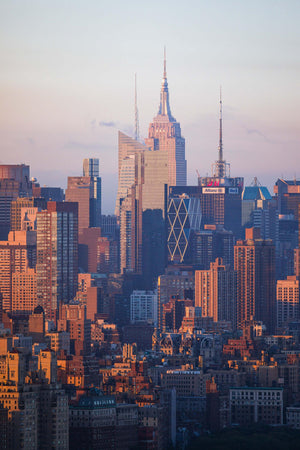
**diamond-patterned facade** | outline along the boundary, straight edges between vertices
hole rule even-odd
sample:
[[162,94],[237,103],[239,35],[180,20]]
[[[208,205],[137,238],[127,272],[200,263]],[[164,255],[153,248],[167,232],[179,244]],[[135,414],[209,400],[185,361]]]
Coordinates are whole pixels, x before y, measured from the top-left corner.
[[182,263],[186,254],[192,232],[200,229],[201,221],[201,215],[200,200],[197,198],[190,197],[184,196],[186,197],[175,197],[169,199],[168,210],[167,214],[168,220],[168,255],[170,260]]

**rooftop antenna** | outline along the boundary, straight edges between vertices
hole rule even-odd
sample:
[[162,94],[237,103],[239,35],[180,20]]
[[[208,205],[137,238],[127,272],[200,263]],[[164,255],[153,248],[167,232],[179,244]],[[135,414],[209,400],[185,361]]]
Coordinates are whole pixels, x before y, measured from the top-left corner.
[[220,99],[219,104],[220,102],[220,107],[219,124],[220,122],[219,131],[219,162],[223,162],[223,150],[222,131],[222,88],[220,85]]
[[164,71],[163,78],[167,78],[166,65],[166,46],[164,46]]
[[139,140],[139,118],[138,114],[137,99],[137,75],[135,72],[135,140]]

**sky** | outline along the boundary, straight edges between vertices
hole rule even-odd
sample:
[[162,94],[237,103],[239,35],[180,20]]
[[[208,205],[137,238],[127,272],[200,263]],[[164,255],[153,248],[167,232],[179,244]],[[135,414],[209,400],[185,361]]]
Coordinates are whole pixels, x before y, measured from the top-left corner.
[[164,45],[167,50],[167,71],[172,115],[180,122],[182,133],[186,140],[186,154],[189,184],[197,184],[196,168],[201,175],[211,174],[211,165],[217,158],[219,115],[219,92],[222,85],[223,109],[223,135],[224,157],[231,164],[231,176],[244,176],[248,186],[255,177],[272,192],[274,183],[280,176],[287,179],[300,178],[300,127],[299,120],[300,88],[300,2],[296,0],[214,0],[158,1],[144,2],[131,0],[106,2],[97,0],[0,0],[0,164],[29,164],[31,176],[36,177],[41,185],[66,187],[68,176],[82,175],[82,158],[99,157],[103,191],[102,200],[104,214],[113,213],[117,188],[118,129],[133,137],[134,123],[134,76],[136,72],[140,131],[141,138],[147,137],[148,127],[158,110],[162,75]]

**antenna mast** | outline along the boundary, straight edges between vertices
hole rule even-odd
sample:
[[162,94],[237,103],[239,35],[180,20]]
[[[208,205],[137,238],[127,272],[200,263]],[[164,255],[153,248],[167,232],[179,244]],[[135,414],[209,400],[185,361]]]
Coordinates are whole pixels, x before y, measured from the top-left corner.
[[135,140],[139,140],[139,118],[138,114],[137,99],[137,75],[135,72]]

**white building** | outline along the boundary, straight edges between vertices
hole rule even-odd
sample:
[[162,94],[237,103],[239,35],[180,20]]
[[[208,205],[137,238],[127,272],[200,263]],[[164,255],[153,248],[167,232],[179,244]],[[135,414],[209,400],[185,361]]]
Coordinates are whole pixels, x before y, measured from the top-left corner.
[[130,317],[131,323],[142,322],[146,322],[154,324],[158,323],[157,322],[157,291],[133,291],[130,298]]

